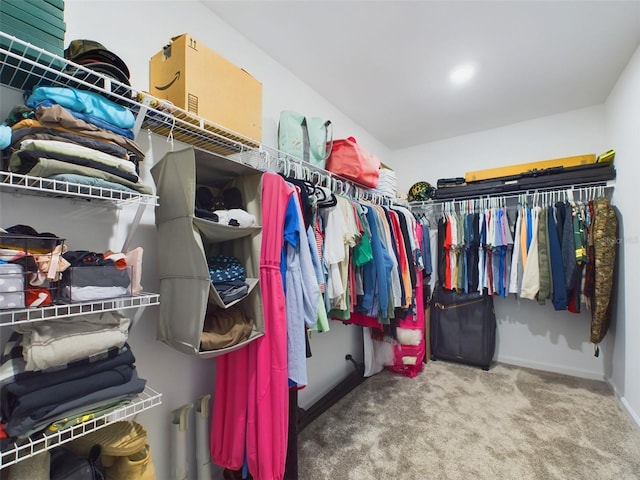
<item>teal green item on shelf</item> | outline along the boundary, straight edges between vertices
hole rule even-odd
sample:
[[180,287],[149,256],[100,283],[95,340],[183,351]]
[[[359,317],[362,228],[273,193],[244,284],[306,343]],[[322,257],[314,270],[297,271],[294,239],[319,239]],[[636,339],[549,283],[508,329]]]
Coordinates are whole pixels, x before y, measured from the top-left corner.
[[[63,57],[64,53],[64,48],[63,40],[58,39],[42,31],[36,29],[8,15],[3,14],[0,18],[0,30],[7,34],[15,37],[34,46],[42,49],[58,57]],[[8,45],[4,37],[0,37],[0,46],[8,49]],[[25,56],[29,57],[36,58],[37,54]],[[26,53],[21,49],[24,47],[15,47],[22,51],[19,53]]]
[[278,149],[282,152],[309,163],[314,166],[324,168],[327,159],[331,152],[333,142],[331,121],[323,118],[305,116],[293,111],[281,111],[278,127]]
[[49,14],[44,10],[37,8],[23,0],[2,0],[0,3],[0,22],[4,24],[8,21],[4,17],[7,15],[23,23],[43,32],[64,42],[66,25],[64,21]]
[[46,4],[50,5],[51,6],[56,9],[63,11],[64,9],[64,0],[40,0],[39,3]]
[[[19,3],[25,3],[30,5],[29,8],[32,9],[39,9],[45,12],[49,15],[60,20],[64,20],[64,13],[63,8],[59,8],[51,3],[41,0],[19,0]],[[2,0],[3,4],[5,0]]]

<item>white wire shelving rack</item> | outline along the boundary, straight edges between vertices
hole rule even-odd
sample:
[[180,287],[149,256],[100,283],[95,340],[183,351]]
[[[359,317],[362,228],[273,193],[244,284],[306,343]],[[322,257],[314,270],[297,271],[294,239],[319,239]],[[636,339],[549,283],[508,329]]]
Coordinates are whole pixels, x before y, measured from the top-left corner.
[[144,292],[138,295],[100,300],[91,302],[87,302],[63,304],[58,304],[42,307],[14,309],[0,310],[0,326],[8,326],[39,321],[50,320],[89,314],[159,305],[159,294]]
[[[146,107],[135,101],[135,92],[127,86],[68,61],[20,39],[0,31],[0,85],[19,91],[27,91],[38,85],[67,86],[95,91],[128,108],[137,116],[136,134],[147,119],[142,113],[147,113]],[[0,470],[46,450],[56,447],[116,421],[130,419],[144,411],[161,404],[162,395],[148,386],[129,403],[110,412],[57,432],[42,431],[27,438],[4,444],[0,452]],[[110,204],[119,207],[126,205],[138,205],[138,210],[134,222],[138,222],[144,207],[158,205],[158,196],[131,191],[124,191],[26,175],[0,170],[0,190],[13,193],[52,197],[74,198]],[[46,307],[0,310],[0,327],[32,322],[64,318],[93,313],[145,307],[159,304],[159,294],[143,292],[139,295],[87,302],[51,305]],[[153,118],[151,123],[156,122],[171,126],[181,122],[172,115],[169,120],[164,112]],[[238,152],[238,147],[226,147]],[[226,143],[236,146],[235,140]]]
[[80,437],[88,433],[118,421],[131,419],[140,413],[162,403],[162,395],[146,385],[145,390],[135,397],[131,402],[105,414],[56,432],[45,431],[31,436],[25,439],[13,442],[7,447],[0,451],[0,470],[17,463],[25,459],[56,447]]
[[157,196],[102,187],[74,183],[41,177],[37,177],[4,171],[0,171],[0,188],[7,191],[12,191],[16,193],[27,193],[41,196],[75,198],[80,198],[88,200],[112,202],[117,205],[133,204],[140,205],[157,205]]
[[[259,141],[242,135],[142,91],[138,91],[129,86],[48,52],[0,31],[0,83],[23,92],[37,85],[53,85],[94,90],[115,102],[130,109],[137,118],[133,130],[136,135],[144,129],[173,141],[184,142],[202,152],[213,155],[215,161],[221,158],[262,171],[271,171],[305,180],[329,188],[335,193],[380,204],[392,204],[395,199],[326,170],[315,166],[263,144]],[[74,186],[70,189],[74,192],[82,186]],[[146,197],[141,196],[140,201],[147,202]],[[102,198],[103,192],[94,192]]]
[[[69,62],[46,51],[0,31],[0,84],[24,92],[38,85],[61,86],[71,86],[87,89],[94,89],[107,94],[106,88],[112,89],[108,81],[96,73],[78,66],[74,66]],[[46,196],[81,198],[89,200],[112,202],[117,205],[126,204],[157,205],[157,196],[133,191],[124,191],[26,175],[0,170],[0,189]],[[118,100],[112,96],[126,98],[116,92],[124,90],[117,86],[114,93],[109,93],[113,100]],[[86,74],[80,79],[73,77],[81,71]]]

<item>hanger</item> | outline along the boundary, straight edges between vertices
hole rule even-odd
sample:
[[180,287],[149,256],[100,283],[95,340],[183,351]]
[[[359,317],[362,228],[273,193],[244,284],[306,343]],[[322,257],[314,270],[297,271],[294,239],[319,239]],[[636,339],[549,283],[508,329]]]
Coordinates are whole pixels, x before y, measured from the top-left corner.
[[328,208],[337,205],[337,199],[330,189],[326,187],[320,186],[316,186],[314,190],[314,194],[316,195],[317,203],[318,208]]

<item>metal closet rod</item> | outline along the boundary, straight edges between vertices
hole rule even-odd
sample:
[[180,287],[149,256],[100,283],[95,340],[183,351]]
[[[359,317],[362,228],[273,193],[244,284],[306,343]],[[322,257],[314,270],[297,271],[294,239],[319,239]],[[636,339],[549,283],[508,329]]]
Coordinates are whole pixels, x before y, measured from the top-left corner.
[[354,200],[365,200],[378,205],[391,205],[397,203],[396,199],[383,195],[368,188],[361,186],[350,180],[323,169],[315,166],[277,150],[270,149],[266,150],[263,146],[262,151],[265,163],[265,169],[291,177],[298,179],[307,181],[315,185],[326,187],[332,191],[332,193],[344,196]]
[[410,208],[416,210],[429,209],[429,207],[458,206],[462,208],[472,205],[482,204],[489,207],[505,205],[508,199],[516,199],[521,202],[531,202],[540,201],[549,198],[566,199],[577,198],[585,198],[589,196],[604,196],[608,190],[612,190],[614,186],[608,183],[598,182],[579,184],[530,190],[511,194],[492,194],[461,197],[453,199],[432,200],[420,202],[410,202]]

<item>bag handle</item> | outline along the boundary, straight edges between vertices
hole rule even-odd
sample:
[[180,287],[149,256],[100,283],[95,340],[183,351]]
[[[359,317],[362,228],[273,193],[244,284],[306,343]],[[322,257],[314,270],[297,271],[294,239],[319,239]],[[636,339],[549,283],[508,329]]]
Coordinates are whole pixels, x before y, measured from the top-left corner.
[[[333,143],[333,131],[332,122],[329,120],[327,120],[324,125],[327,130],[328,141],[325,143],[325,153],[324,160],[326,161],[329,157],[332,151]],[[327,143],[329,147],[326,147]]]
[[308,163],[310,155],[309,151],[310,147],[310,143],[307,123],[306,116],[302,116],[301,124],[303,143],[303,160]]

